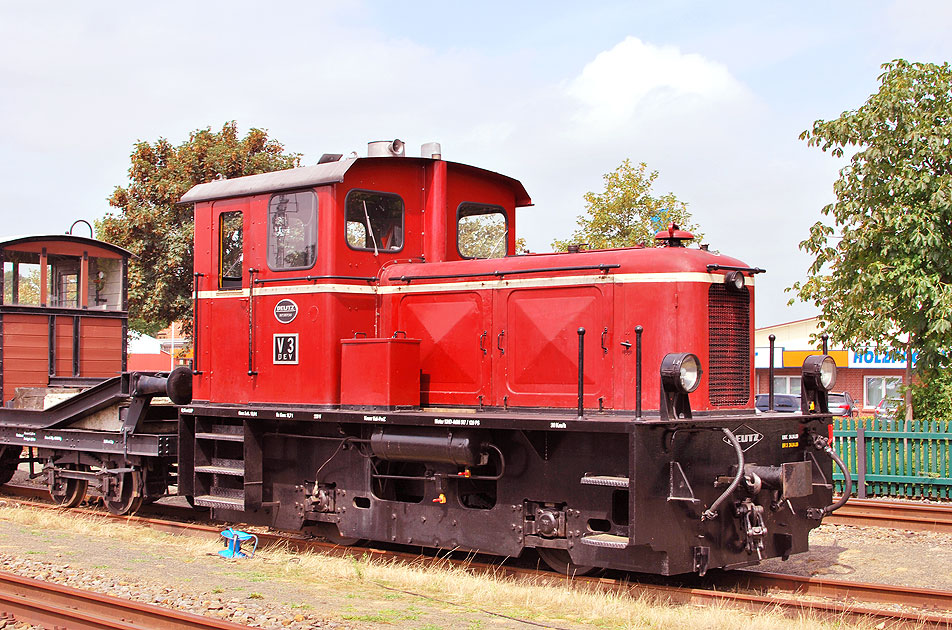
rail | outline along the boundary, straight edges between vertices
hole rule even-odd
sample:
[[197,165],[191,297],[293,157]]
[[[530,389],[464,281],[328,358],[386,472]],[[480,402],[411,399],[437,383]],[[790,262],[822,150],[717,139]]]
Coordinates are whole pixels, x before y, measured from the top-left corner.
[[181,611],[169,609],[24,577],[8,573],[0,573],[0,611],[13,615],[16,621],[75,630],[131,630],[135,628],[161,628],[165,630],[247,630],[249,626]]

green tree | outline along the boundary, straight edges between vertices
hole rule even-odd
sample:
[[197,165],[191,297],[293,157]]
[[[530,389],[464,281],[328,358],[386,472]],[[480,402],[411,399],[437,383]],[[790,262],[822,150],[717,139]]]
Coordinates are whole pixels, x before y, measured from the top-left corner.
[[[913,63],[898,59],[883,65],[879,90],[860,107],[833,120],[818,120],[800,138],[839,158],[853,152],[834,185],[836,201],[822,209],[822,213],[833,220],[834,227],[818,221],[800,247],[814,258],[806,281],[790,287],[800,299],[820,307],[822,323],[836,340],[856,344],[874,343],[910,357],[916,351],[919,377],[927,380],[947,362],[946,351],[952,348],[952,93],[952,74],[949,64]],[[906,388],[906,419],[912,419],[912,392]],[[907,361],[906,385],[912,382],[912,363]]]
[[239,137],[236,123],[232,121],[224,124],[220,132],[213,132],[210,127],[193,131],[188,140],[175,147],[163,137],[153,143],[142,141],[136,143],[132,152],[128,187],[116,187],[108,202],[117,211],[96,222],[96,231],[99,238],[129,249],[136,256],[130,264],[129,277],[130,328],[142,332],[155,331],[176,320],[191,320],[191,297],[193,282],[193,207],[175,205],[181,196],[195,185],[217,179],[238,177],[300,166],[300,153],[286,153],[282,144],[269,138],[266,130],[251,128],[244,138]]
[[590,249],[601,249],[641,245],[655,246],[654,234],[674,223],[694,234],[694,241],[700,241],[703,235],[698,232],[698,227],[691,223],[691,215],[687,209],[687,205],[670,192],[659,197],[653,194],[651,188],[658,175],[658,170],[648,172],[647,164],[643,162],[635,166],[627,158],[615,171],[604,175],[605,189],[602,193],[587,192],[584,196],[586,204],[585,214],[578,217],[576,230],[568,240],[555,240],[551,246],[557,251],[565,251],[570,244],[587,244]]

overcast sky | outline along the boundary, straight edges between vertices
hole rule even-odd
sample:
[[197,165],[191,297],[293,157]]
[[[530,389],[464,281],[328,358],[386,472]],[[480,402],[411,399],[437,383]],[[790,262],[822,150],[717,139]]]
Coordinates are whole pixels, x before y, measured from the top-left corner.
[[96,220],[108,211],[107,196],[127,179],[129,155],[136,140],[183,142],[191,130],[236,120],[242,131],[260,126],[311,165],[325,152],[364,154],[368,140],[402,138],[414,156],[423,142],[441,141],[444,157],[505,173],[522,181],[536,205],[519,212],[517,230],[533,251],[548,251],[551,240],[571,234],[586,191],[602,189],[602,176],[628,158],[660,171],[656,193],[673,192],[688,205],[711,247],[769,271],[758,277],[757,325],[762,326],[814,315],[810,305],[787,306],[783,288],[802,278],[810,261],[797,247],[832,196],[832,184],[842,163],[797,139],[813,121],[859,107],[877,87],[880,64],[894,58],[939,62],[952,59],[952,1],[775,2],[476,2],[271,2],[19,2],[0,0],[0,204],[4,235],[65,232],[75,219]]

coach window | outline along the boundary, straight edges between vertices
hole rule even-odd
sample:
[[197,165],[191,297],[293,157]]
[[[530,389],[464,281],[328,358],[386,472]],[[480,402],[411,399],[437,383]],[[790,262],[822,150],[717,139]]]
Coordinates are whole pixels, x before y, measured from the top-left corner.
[[318,204],[316,195],[311,190],[292,193],[284,193],[273,196],[269,204],[268,266],[271,270],[279,271],[311,268],[316,261],[317,238]]
[[[40,255],[36,253],[6,251],[4,265],[4,304],[39,306],[41,293],[41,278]],[[47,273],[47,294],[50,294],[50,288],[51,274]]]
[[219,246],[219,288],[223,289],[242,288],[243,238],[243,218],[241,210],[232,212],[224,212],[220,215],[219,224],[220,241]]
[[75,256],[51,255],[47,256],[51,274],[51,282],[50,305],[54,307],[69,308],[80,308],[80,289],[81,259]]
[[459,206],[457,213],[457,245],[460,255],[465,258],[498,258],[507,256],[508,240],[508,224],[505,211],[502,207],[472,203],[464,203]]
[[120,259],[100,257],[90,257],[89,264],[88,292],[90,309],[107,310],[120,310],[121,306],[122,284],[122,267]]
[[346,200],[346,241],[352,249],[376,252],[394,252],[402,249],[404,241],[404,201],[396,194],[358,190],[353,190],[348,193]]

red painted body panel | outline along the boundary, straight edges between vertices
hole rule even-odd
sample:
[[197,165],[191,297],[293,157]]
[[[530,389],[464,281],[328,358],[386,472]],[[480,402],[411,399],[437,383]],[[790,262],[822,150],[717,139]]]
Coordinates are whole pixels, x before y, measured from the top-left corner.
[[[643,326],[643,409],[658,409],[660,385],[658,369],[664,355],[671,352],[694,352],[705,366],[709,364],[708,289],[723,276],[707,273],[707,264],[745,266],[740,261],[700,250],[677,248],[650,248],[511,257],[503,260],[462,261],[439,264],[398,264],[386,269],[382,278],[381,336],[400,328],[421,341],[424,399],[433,404],[477,405],[482,394],[484,404],[573,408],[577,403],[578,327],[585,327],[585,408],[617,409],[634,409],[635,327]],[[457,379],[455,389],[438,375],[459,373],[463,362],[471,369],[463,373],[471,376],[479,365],[482,382]],[[725,408],[709,404],[706,378],[691,399],[697,410]],[[566,267],[595,267],[599,265],[618,265],[605,272],[594,269],[557,270]],[[750,318],[748,355],[752,355],[754,321]],[[456,276],[447,278],[400,279],[415,276]],[[749,394],[743,403],[731,407],[750,407]],[[539,274],[514,273],[540,268]],[[434,335],[431,330],[438,326],[444,334]],[[460,277],[483,272],[484,276]],[[465,295],[467,307],[459,305]],[[752,390],[752,370],[748,392]],[[628,350],[622,342],[633,344]]]

